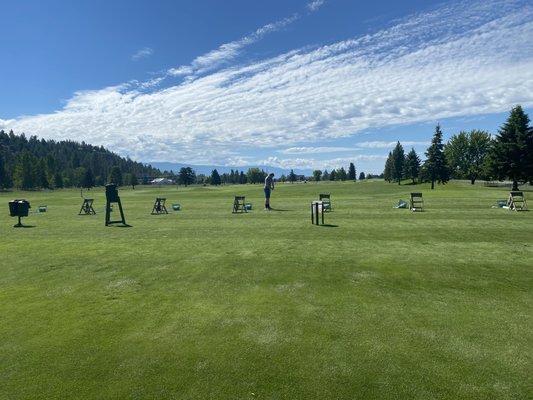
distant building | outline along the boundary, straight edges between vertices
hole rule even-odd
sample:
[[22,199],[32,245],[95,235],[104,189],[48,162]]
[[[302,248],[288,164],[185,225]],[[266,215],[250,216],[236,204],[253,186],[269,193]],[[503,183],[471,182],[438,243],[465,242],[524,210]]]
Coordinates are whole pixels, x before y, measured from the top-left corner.
[[170,179],[166,178],[157,178],[150,181],[151,184],[156,185],[170,185],[174,184],[174,181]]

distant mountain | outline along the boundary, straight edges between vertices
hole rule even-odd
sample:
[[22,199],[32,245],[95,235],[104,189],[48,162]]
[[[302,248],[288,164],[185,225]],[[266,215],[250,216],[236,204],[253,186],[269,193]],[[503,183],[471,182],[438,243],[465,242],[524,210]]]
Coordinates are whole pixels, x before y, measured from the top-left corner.
[[[213,169],[217,169],[218,173],[229,173],[232,169],[246,172],[249,168],[253,168],[255,167],[263,170],[267,172],[273,172],[278,177],[283,174],[287,175],[290,171],[290,169],[284,169],[276,167],[266,166],[228,166],[206,165],[196,165],[176,163],[166,162],[148,162],[147,164],[162,171],[172,171],[176,173],[183,167],[191,167],[198,174],[210,175]],[[294,173],[308,176],[312,174],[312,170],[298,169],[294,169]]]

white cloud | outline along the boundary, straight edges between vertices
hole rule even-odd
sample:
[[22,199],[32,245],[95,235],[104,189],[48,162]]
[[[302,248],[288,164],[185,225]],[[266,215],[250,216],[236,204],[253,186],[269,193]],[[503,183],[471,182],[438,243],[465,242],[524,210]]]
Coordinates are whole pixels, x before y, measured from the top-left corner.
[[325,0],[316,0],[312,1],[307,4],[307,8],[312,12],[317,11],[325,2]]
[[[355,144],[355,146],[360,148],[381,149],[391,149],[397,145],[397,141],[368,141],[366,142],[360,142]],[[428,141],[403,141],[400,139],[401,144],[404,148],[414,146],[427,146],[431,143]]]
[[249,160],[247,164],[243,165],[265,165],[287,169],[293,168],[298,169],[322,169],[329,169],[327,170],[336,169],[342,167],[347,168],[351,162],[355,163],[357,167],[357,162],[372,162],[377,161],[381,164],[388,156],[380,155],[358,155],[353,157],[341,157],[322,160],[324,159],[304,158],[286,158],[270,157],[260,160]]
[[186,65],[175,68],[171,68],[166,72],[172,76],[177,76],[197,74],[202,74],[208,72],[221,66],[229,63],[242,53],[243,49],[248,46],[255,43],[268,34],[282,29],[300,18],[300,14],[295,14],[291,16],[272,23],[266,24],[249,35],[235,41],[223,44],[218,48],[198,57],[194,59],[190,65]]
[[[54,139],[75,139],[106,146],[136,159],[176,161],[202,164],[248,153],[260,147],[268,149],[314,143],[350,136],[369,128],[377,129],[387,126],[506,111],[519,102],[526,107],[533,105],[533,10],[527,1],[462,2],[410,17],[385,30],[314,49],[296,50],[244,66],[232,66],[171,87],[146,93],[129,84],[92,91],[79,92],[55,113],[23,117],[3,122],[6,128]],[[212,65],[228,58],[215,50],[190,68]],[[240,45],[225,47],[229,55]]]
[[318,147],[294,147],[278,150],[278,153],[283,154],[321,154],[325,153],[346,152],[355,151],[356,149],[349,147],[320,146]]
[[131,58],[133,61],[137,61],[141,59],[146,58],[152,55],[154,51],[152,49],[148,47],[144,47],[131,56]]

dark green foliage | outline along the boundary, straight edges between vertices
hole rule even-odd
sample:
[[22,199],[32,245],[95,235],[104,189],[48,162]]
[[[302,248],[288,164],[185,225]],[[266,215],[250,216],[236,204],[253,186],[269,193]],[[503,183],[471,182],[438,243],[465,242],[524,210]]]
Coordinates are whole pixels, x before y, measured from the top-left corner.
[[469,179],[473,185],[477,179],[485,174],[485,162],[491,146],[491,141],[490,134],[486,132],[478,130],[473,130],[469,132],[461,131],[459,134],[455,135],[449,140],[444,149],[447,161],[449,165],[452,178],[465,179]]
[[363,173],[362,171],[359,175],[359,180],[365,180],[366,178],[364,171]]
[[[90,168],[95,178],[95,184],[104,184],[113,165],[118,166],[123,173],[129,172],[138,176],[154,177],[160,175],[160,171],[156,169],[131,160],[123,158],[103,148],[73,141],[61,141],[45,140],[32,136],[28,139],[24,134],[16,136],[11,130],[8,134],[0,129],[0,157],[3,161],[4,171],[4,179],[0,180],[0,184],[8,188],[14,185],[28,189],[42,188],[49,186],[56,188],[67,186],[81,186],[85,172]],[[22,153],[28,153],[24,158]]]
[[449,170],[443,149],[445,148],[442,141],[443,135],[439,125],[437,125],[431,144],[426,153],[427,158],[424,164],[426,176],[431,183],[431,189],[434,189],[435,183],[436,182],[444,184],[448,182],[449,178]]
[[334,181],[337,180],[337,172],[334,168],[329,175],[329,179],[330,181]]
[[220,185],[221,183],[221,178],[217,170],[218,169],[214,169],[211,174],[211,176],[210,181],[211,185]]
[[336,180],[345,181],[346,181],[347,177],[347,174],[344,168],[342,167],[337,171]]
[[292,169],[291,170],[288,176],[288,181],[292,183],[294,183],[296,180],[297,179],[296,175]]
[[348,175],[347,179],[355,181],[356,179],[356,169],[354,164],[350,162],[348,171]]
[[403,147],[398,140],[392,154],[391,178],[395,181],[397,181],[400,186],[401,180],[403,178],[404,174],[405,155]]
[[196,180],[196,176],[194,170],[190,167],[182,167],[179,172],[178,175],[178,182],[179,184],[187,186],[193,184]]
[[0,154],[0,190],[9,187],[9,185],[7,179],[7,173],[6,173],[4,160],[1,152]]
[[14,183],[17,188],[26,190],[30,189],[35,188],[34,170],[33,166],[35,162],[35,157],[33,157],[29,151],[25,151],[17,157],[17,159],[14,170],[13,177]]
[[321,180],[322,172],[321,170],[314,170],[313,173],[313,177],[314,181],[318,182],[319,181]]
[[117,185],[117,186],[121,186],[123,182],[122,173],[119,167],[114,165],[111,169],[108,180],[109,183],[113,183]]
[[513,181],[513,190],[518,190],[518,184],[533,181],[533,132],[529,127],[529,118],[520,105],[512,109],[507,120],[500,129],[491,149],[489,160],[489,164],[492,174],[499,179],[509,179]]
[[325,169],[322,175],[322,180],[325,181],[329,180],[330,178],[330,173],[326,170]]
[[385,165],[383,174],[384,178],[384,180],[390,183],[392,180],[392,171],[393,165],[392,152],[389,152]]
[[91,168],[87,168],[83,176],[81,184],[81,187],[89,189],[95,186],[95,178]]
[[420,165],[421,161],[413,147],[410,152],[406,155],[405,159],[404,172],[405,177],[412,179],[412,183],[414,184],[416,180],[419,176],[420,170]]
[[263,171],[258,168],[249,168],[247,172],[247,181],[250,183],[254,184],[259,183],[263,183],[267,175],[266,172]]

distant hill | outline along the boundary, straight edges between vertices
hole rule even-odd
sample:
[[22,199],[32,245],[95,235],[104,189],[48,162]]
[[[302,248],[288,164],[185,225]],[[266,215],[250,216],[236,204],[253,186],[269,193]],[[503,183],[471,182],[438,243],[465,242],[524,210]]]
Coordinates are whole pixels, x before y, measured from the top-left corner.
[[[149,162],[148,164],[162,171],[171,171],[176,173],[183,167],[191,167],[198,174],[210,175],[213,169],[217,169],[220,174],[225,173],[229,173],[232,169],[246,172],[250,168],[258,168],[263,170],[266,172],[273,172],[278,177],[283,174],[287,175],[290,171],[290,169],[284,169],[276,167],[255,165],[249,166],[231,166],[209,165],[196,165],[176,163],[166,162],[155,162]],[[294,173],[308,176],[312,174],[312,170],[298,169],[294,169]]]
[[113,168],[119,183],[131,184],[133,176],[139,179],[160,176],[162,172],[152,167],[120,156],[104,148],[74,141],[59,141],[39,139],[35,136],[27,137],[23,134],[18,135],[0,130],[0,189],[15,187],[25,189],[73,187],[80,187],[85,185],[98,186],[107,183],[111,172]]

